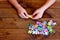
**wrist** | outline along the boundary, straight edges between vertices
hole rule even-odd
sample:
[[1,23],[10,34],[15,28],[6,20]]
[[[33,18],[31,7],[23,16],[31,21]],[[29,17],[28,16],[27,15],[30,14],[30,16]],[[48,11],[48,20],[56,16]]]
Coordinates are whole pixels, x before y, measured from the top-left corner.
[[44,12],[47,8],[45,6],[40,8],[43,10]]
[[19,5],[15,8],[18,10],[24,8],[20,5]]
[[44,11],[46,10],[44,7],[42,7],[40,8],[38,9]]

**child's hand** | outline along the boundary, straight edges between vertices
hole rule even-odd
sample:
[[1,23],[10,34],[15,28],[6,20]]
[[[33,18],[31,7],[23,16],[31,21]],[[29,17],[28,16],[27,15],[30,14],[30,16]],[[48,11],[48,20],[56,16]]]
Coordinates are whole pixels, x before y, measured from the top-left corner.
[[20,8],[17,10],[19,15],[21,18],[26,18],[27,20],[29,16],[24,8]]
[[[44,9],[40,8],[41,9],[37,9],[33,14],[34,18],[33,16],[33,19],[38,19],[42,17],[44,12]],[[35,15],[36,15],[36,16],[35,17]]]

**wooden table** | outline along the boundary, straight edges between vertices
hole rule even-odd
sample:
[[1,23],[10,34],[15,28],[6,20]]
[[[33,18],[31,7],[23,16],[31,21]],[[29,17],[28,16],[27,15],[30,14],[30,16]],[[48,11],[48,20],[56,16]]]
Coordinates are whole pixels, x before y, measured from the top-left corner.
[[[44,21],[44,20],[47,20],[47,21],[51,19],[57,22],[57,25],[54,28],[56,30],[56,33],[55,34],[52,34],[46,37],[45,37],[41,35],[39,36],[34,37],[28,34],[27,34],[27,30],[29,30],[27,29],[27,24],[31,22],[31,23],[35,23],[36,21],[29,19],[27,20],[19,18],[17,14],[17,12],[13,7],[7,0],[0,0],[0,40],[60,40],[60,0],[57,0],[55,4],[51,6],[50,8],[45,11],[47,12],[46,14],[44,14],[45,16],[37,21]],[[52,16],[52,18],[49,15],[51,15]],[[47,13],[49,13],[47,14]],[[48,14],[50,14],[48,15]],[[46,16],[47,15],[47,17]]]

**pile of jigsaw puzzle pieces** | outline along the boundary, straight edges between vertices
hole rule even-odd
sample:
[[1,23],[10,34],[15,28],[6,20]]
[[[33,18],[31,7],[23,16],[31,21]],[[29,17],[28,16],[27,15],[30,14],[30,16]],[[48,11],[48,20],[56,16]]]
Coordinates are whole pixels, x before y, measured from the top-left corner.
[[38,21],[34,24],[29,23],[28,26],[28,34],[32,34],[39,35],[41,34],[46,36],[52,33],[55,33],[55,30],[53,28],[56,24],[57,23],[52,21],[54,20],[49,20],[48,22],[46,21],[40,22]]

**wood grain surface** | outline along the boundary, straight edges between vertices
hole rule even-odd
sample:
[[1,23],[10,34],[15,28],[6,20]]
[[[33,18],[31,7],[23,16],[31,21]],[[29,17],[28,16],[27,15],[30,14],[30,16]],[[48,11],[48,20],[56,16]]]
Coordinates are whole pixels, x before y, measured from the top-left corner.
[[[0,40],[60,40],[60,0],[57,0],[56,3],[51,6],[50,8],[49,8],[45,12],[43,16],[43,18],[39,19],[38,21],[41,21],[41,22],[45,20],[47,21],[51,19],[57,22],[57,25],[54,28],[56,30],[56,33],[55,34],[52,34],[48,36],[42,36],[42,35],[30,35],[27,32],[28,31],[27,25],[28,23],[35,23],[37,20],[31,20],[31,19],[29,19],[27,20],[27,19],[21,19],[18,15],[16,9],[14,8],[15,7],[10,4],[8,1],[8,0],[0,0]],[[37,10],[35,8],[32,8],[31,7],[29,8],[29,7],[26,7],[26,5],[25,5],[25,9],[28,11],[28,13],[32,13],[34,10]],[[34,1],[31,0],[34,3]],[[32,5],[32,7],[35,7]],[[19,0],[18,2],[20,2]],[[39,1],[37,1],[38,3]],[[35,6],[36,7],[36,6]],[[33,11],[32,10],[33,10]],[[32,12],[31,12],[32,11]]]

